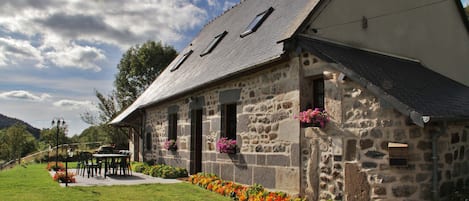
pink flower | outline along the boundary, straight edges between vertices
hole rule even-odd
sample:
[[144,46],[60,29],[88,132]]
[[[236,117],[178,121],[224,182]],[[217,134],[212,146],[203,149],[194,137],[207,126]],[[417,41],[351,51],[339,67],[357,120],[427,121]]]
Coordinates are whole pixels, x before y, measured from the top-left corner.
[[325,110],[318,108],[313,109],[308,109],[299,113],[297,117],[297,115],[293,115],[295,119],[299,119],[300,122],[309,124],[311,123],[319,125],[322,128],[324,128],[329,121],[330,119]]

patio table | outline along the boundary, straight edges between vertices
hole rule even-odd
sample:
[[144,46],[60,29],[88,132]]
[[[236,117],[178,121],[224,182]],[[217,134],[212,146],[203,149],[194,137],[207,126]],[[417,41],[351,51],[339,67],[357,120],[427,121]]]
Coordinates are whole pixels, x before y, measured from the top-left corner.
[[108,173],[108,166],[109,160],[115,159],[119,159],[123,160],[128,157],[129,157],[129,155],[123,154],[93,154],[93,157],[97,159],[100,159],[105,162],[104,163],[105,167],[104,168],[104,177],[105,179]]

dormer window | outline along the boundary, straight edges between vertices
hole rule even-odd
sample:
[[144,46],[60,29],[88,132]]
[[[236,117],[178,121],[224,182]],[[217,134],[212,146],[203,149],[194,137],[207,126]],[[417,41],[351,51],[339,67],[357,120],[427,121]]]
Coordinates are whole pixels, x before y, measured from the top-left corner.
[[244,37],[256,31],[267,17],[271,14],[274,9],[271,6],[270,8],[257,15],[256,16],[251,22],[246,29],[240,36],[240,37]]
[[201,57],[205,55],[210,53],[217,45],[223,38],[227,33],[227,31],[224,31],[224,32],[214,37],[213,39],[205,49],[200,55]]
[[170,71],[172,72],[178,69],[187,58],[192,54],[193,50],[190,50],[184,54],[176,63],[171,69]]

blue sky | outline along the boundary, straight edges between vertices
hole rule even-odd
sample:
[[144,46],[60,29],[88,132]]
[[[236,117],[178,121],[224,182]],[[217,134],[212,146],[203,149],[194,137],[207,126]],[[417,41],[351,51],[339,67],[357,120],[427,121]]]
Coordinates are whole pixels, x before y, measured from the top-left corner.
[[94,95],[94,89],[106,93],[111,91],[117,65],[124,51],[131,46],[150,40],[160,41],[173,46],[178,50],[186,46],[206,23],[240,1],[238,0],[168,0],[154,1],[132,0],[119,0],[107,1],[103,0],[87,1],[52,0],[33,0],[27,1],[3,0],[0,9],[0,113],[12,117],[24,120],[38,128],[48,128],[53,117],[63,117],[68,123],[69,135],[78,134],[88,126],[80,120],[80,114],[87,112],[96,112],[97,100]]

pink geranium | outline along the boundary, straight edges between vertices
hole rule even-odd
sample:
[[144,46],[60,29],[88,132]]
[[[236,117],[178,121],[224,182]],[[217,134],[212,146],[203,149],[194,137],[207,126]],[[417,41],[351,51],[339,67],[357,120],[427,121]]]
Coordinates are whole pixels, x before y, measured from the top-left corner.
[[295,116],[295,118],[300,120],[300,122],[310,124],[318,125],[322,128],[324,128],[329,121],[330,119],[325,110],[318,108],[313,109],[308,109],[305,111],[300,112],[298,116]]
[[237,146],[236,144],[236,140],[225,138],[227,137],[223,137],[218,140],[216,145],[217,149],[220,153],[235,153],[236,151]]

